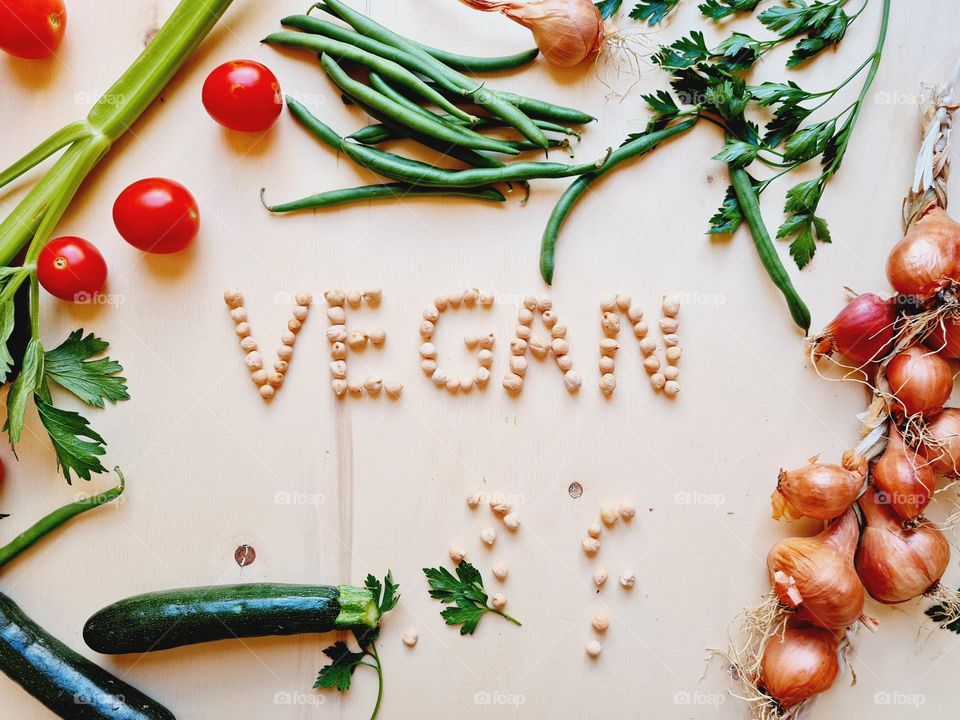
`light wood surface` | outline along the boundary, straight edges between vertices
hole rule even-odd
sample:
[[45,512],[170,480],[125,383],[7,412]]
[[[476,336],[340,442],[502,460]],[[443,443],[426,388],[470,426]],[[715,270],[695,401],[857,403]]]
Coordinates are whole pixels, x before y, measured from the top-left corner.
[[[763,274],[748,236],[710,240],[702,233],[727,184],[724,168],[710,159],[722,142],[715,128],[703,127],[599,184],[576,210],[562,236],[553,297],[585,386],[570,397],[554,364],[532,361],[523,395],[511,399],[500,387],[519,297],[547,292],[537,272],[537,250],[545,219],[566,182],[537,182],[528,206],[416,200],[273,218],[257,202],[261,186],[274,201],[375,179],[311,140],[287,115],[264,137],[231,135],[209,120],[200,103],[201,82],[215,64],[241,56],[265,61],[285,88],[344,133],[365,124],[357,110],[346,108],[309,56],[279,53],[256,42],[306,3],[238,1],[158,101],[85,184],[58,230],[97,242],[108,260],[113,305],[93,308],[43,301],[44,339],[52,344],[80,325],[106,338],[129,379],[133,400],[88,416],[109,442],[108,465],[121,464],[130,484],[122,503],[81,518],[2,573],[2,588],[54,634],[168,705],[181,720],[368,718],[376,679],[362,670],[346,698],[310,690],[330,636],[221,643],[139,657],[99,658],[83,646],[80,627],[92,612],[121,597],[153,589],[241,581],[352,582],[393,569],[404,599],[386,621],[382,643],[387,688],[381,718],[742,718],[747,711],[730,696],[718,661],[704,667],[707,648],[723,647],[732,618],[767,590],[763,557],[773,541],[810,528],[771,521],[768,500],[780,466],[798,466],[814,453],[832,461],[856,441],[862,389],[817,378],[777,293]],[[820,327],[842,306],[842,286],[886,292],[885,253],[900,234],[900,206],[918,146],[919,83],[944,79],[957,52],[957,7],[944,1],[895,2],[885,59],[842,169],[821,206],[835,237],[796,281]],[[34,63],[0,58],[0,165],[67,121],[77,119],[133,58],[174,5],[173,0],[71,2],[68,37],[56,61]],[[960,639],[923,624],[923,602],[887,609],[869,602],[879,634],[860,633],[855,688],[845,676],[813,708],[810,717],[941,717],[955,708]],[[300,339],[285,386],[271,405],[263,403],[247,377],[221,295],[230,287],[245,292],[255,335],[272,352],[289,310],[284,294],[333,288],[383,288],[382,306],[349,316],[354,326],[387,329],[386,346],[351,358],[350,373],[399,379],[406,385],[402,399],[335,399],[329,388],[325,304],[317,302]],[[623,333],[616,395],[606,401],[597,387],[598,301],[619,290],[629,292],[655,323],[663,292],[683,293],[681,395],[675,402],[650,392],[633,338]],[[597,156],[646,122],[641,95],[665,85],[658,71],[647,68],[625,98],[609,95],[633,82],[608,70],[556,72],[541,63],[490,84],[590,110],[599,116],[576,149],[579,159]],[[132,180],[159,174],[191,187],[202,207],[202,236],[187,254],[147,258],[121,241],[111,222],[112,200]],[[398,31],[457,51],[496,55],[529,47],[529,34],[498,16],[474,14],[451,0],[375,0],[361,8]],[[522,629],[489,617],[469,639],[444,626],[419,569],[446,561],[450,542],[462,544],[487,577],[495,559],[511,567],[505,590]],[[445,313],[436,336],[445,366],[459,378],[476,366],[459,338],[491,329],[498,337],[493,379],[488,390],[454,397],[434,387],[418,368],[418,316],[433,297],[473,286],[497,293],[493,310]],[[7,479],[0,491],[0,539],[7,539],[43,513],[85,491],[108,487],[109,478],[66,486],[36,417],[30,417],[18,464],[6,450]],[[866,57],[875,40],[880,3],[874,1],[840,48],[794,76],[803,87],[827,87]],[[631,525],[606,532],[598,559],[585,559],[578,542],[603,503],[633,498],[641,510]],[[471,513],[463,501],[470,489],[517,495],[523,526],[515,535],[503,530],[484,507]],[[0,701],[4,718],[45,718],[46,710],[1,676]],[[626,593],[613,581],[596,594],[589,575],[595,567],[636,569],[638,586]],[[591,662],[583,651],[597,610],[611,619],[601,658]],[[644,39],[660,43],[701,22],[690,2],[667,29]],[[764,194],[764,216],[776,226],[786,185]],[[242,542],[256,547],[256,563],[240,570],[233,553]],[[0,212],[7,213],[25,190],[23,182],[0,195]],[[489,524],[501,530],[493,550],[482,547],[478,531]],[[784,77],[779,54],[756,77]],[[399,641],[409,627],[422,637],[413,651]],[[583,496],[574,501],[566,490],[572,481],[583,483]]]

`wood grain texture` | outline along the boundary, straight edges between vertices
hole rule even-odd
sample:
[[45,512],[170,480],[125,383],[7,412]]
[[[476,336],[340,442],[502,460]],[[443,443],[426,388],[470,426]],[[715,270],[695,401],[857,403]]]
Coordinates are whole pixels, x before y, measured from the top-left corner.
[[[257,201],[262,186],[271,202],[375,180],[306,136],[287,114],[263,137],[233,135],[208,120],[199,101],[203,78],[215,64],[242,56],[273,67],[283,87],[341,132],[360,127],[366,118],[340,101],[311,58],[257,45],[284,14],[303,11],[305,3],[239,0],[158,101],[85,184],[58,230],[96,241],[110,265],[110,307],[72,307],[44,300],[43,327],[48,344],[80,325],[109,339],[130,380],[132,401],[89,416],[110,444],[106,464],[123,466],[130,488],[120,505],[89,514],[2,573],[2,587],[52,633],[83,652],[80,630],[89,614],[122,596],[174,586],[254,580],[359,583],[367,572],[394,571],[404,597],[384,629],[382,655],[388,678],[382,718],[742,718],[745,709],[729,696],[719,664],[704,669],[705,648],[724,645],[730,620],[767,589],[763,560],[769,546],[791,530],[769,519],[768,497],[780,466],[796,466],[815,453],[834,460],[856,440],[860,388],[821,380],[804,361],[801,342],[745,235],[711,240],[702,234],[728,183],[723,167],[710,160],[722,138],[707,126],[596,185],[573,214],[560,241],[554,298],[585,386],[569,396],[555,367],[531,359],[523,395],[511,399],[499,388],[520,297],[546,292],[537,272],[538,237],[564,182],[538,182],[526,208],[513,199],[499,208],[453,200],[379,204],[271,218]],[[940,81],[956,53],[956,8],[945,2],[895,3],[885,61],[845,162],[821,206],[834,235],[796,282],[820,327],[842,306],[842,286],[885,292],[884,256],[899,234],[900,205],[919,143],[917,94],[921,81]],[[98,660],[170,707],[181,720],[367,718],[373,703],[376,678],[360,672],[347,698],[309,690],[332,636],[222,643],[146,656]],[[144,38],[175,2],[71,2],[68,35],[58,59],[34,64],[0,57],[0,165],[53,129],[80,116],[142,48]],[[909,718],[908,698],[919,696],[923,718],[954,708],[958,639],[923,626],[921,602],[890,610],[869,604],[881,632],[861,637],[855,688],[844,679],[818,703],[809,717]],[[350,374],[392,377],[406,384],[401,400],[333,399],[322,301],[306,321],[285,385],[272,404],[264,405],[246,375],[221,293],[243,290],[257,339],[270,353],[290,310],[284,293],[383,287],[381,307],[351,312],[351,325],[388,330],[385,347],[350,356]],[[599,298],[623,290],[657,320],[660,295],[675,291],[696,299],[681,310],[682,393],[675,403],[650,393],[635,345],[624,332],[616,395],[605,401],[598,389]],[[593,158],[646,122],[641,95],[664,85],[659,73],[647,68],[626,98],[610,97],[611,70],[555,71],[540,64],[490,83],[597,113],[576,153]],[[145,257],[119,239],[109,215],[113,200],[133,179],[169,176],[191,187],[202,208],[202,236],[183,256]],[[419,569],[445,561],[449,543],[461,543],[483,570],[502,559],[511,569],[504,590],[523,629],[487,618],[472,639],[444,626]],[[379,0],[362,4],[376,19],[411,36],[458,51],[497,54],[527,48],[530,35],[497,15],[475,14],[449,0]],[[433,297],[473,286],[497,293],[493,310],[446,312],[435,335],[445,367],[460,378],[477,366],[460,336],[493,330],[498,337],[492,387],[456,398],[434,388],[418,368],[418,318]],[[30,417],[18,464],[4,451],[8,479],[0,489],[0,541],[82,490],[108,487],[109,479],[70,488],[56,475],[52,452],[35,417]],[[803,87],[819,88],[842,76],[872,48],[879,5],[873,2],[841,47],[794,76]],[[606,532],[598,559],[586,560],[578,541],[601,504],[633,497],[641,511],[631,525]],[[470,512],[463,501],[470,489],[515,494],[524,526],[515,535],[502,530],[485,508]],[[0,676],[3,717],[44,719],[45,710]],[[589,575],[602,564],[614,579],[625,566],[636,570],[638,585],[628,594],[613,583],[595,594]],[[601,658],[592,663],[583,652],[598,610],[612,619]],[[645,40],[669,40],[699,20],[688,2],[668,29]],[[763,210],[771,226],[780,215],[784,185],[764,195]],[[8,213],[27,188],[22,181],[0,194],[0,212]],[[243,542],[256,547],[256,563],[240,570],[232,556]],[[763,65],[757,78],[782,78],[779,57]],[[399,636],[411,626],[421,632],[416,649],[404,648]],[[498,525],[498,543],[485,550],[478,531]],[[585,490],[576,501],[566,491],[575,479]]]

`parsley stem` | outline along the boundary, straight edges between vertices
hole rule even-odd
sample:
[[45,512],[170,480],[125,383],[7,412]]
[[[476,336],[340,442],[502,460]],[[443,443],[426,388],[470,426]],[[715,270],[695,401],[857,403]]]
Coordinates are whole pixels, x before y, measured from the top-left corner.
[[518,626],[522,626],[521,622],[515,618],[504,612],[493,608],[488,608],[490,611],[495,613]]
[[114,468],[120,480],[118,486],[97,495],[82,499],[64,506],[47,515],[0,549],[0,567],[4,566],[45,536],[75,517],[101,505],[108,503],[120,496],[125,488],[125,480],[119,468]]
[[378,693],[377,698],[370,720],[375,720],[378,715],[381,705],[384,686],[384,682],[382,668],[379,656],[376,647],[375,642],[371,641],[369,654],[375,659],[376,665],[375,669],[378,677]]

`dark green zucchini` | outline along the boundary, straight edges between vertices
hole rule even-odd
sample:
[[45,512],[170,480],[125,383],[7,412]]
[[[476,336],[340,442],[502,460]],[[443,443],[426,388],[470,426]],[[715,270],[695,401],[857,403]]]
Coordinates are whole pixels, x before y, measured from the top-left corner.
[[281,584],[244,584],[238,585],[203,587],[149,593],[122,600],[103,609],[87,620],[83,633],[84,640],[91,649],[104,654],[147,652],[230,638],[319,633],[341,630],[375,628],[379,625],[380,613],[373,595],[368,589],[345,586],[316,586]]
[[0,592],[0,670],[58,716],[70,720],[175,720],[174,716],[169,710],[131,686],[69,648],[37,625],[6,595]]

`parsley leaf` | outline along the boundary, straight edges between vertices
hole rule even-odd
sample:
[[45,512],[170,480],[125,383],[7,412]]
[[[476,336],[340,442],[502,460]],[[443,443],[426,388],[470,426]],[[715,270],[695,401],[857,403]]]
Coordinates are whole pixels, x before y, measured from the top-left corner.
[[614,16],[619,10],[622,5],[623,0],[601,0],[594,3],[600,13],[602,19],[606,20]]
[[106,400],[112,403],[129,399],[125,378],[118,375],[124,368],[111,358],[89,359],[106,351],[110,344],[91,333],[84,337],[82,328],[70,334],[60,346],[45,353],[44,378],[53,382],[75,395],[85,403],[103,409]]
[[71,483],[71,472],[75,472],[77,476],[85,480],[90,480],[91,473],[107,472],[98,457],[105,455],[105,440],[91,428],[88,421],[78,413],[57,408],[36,394],[34,400],[41,422],[47,431],[56,452],[58,468],[61,469],[68,482]]
[[501,616],[519,626],[520,622],[503,612],[488,605],[488,595],[484,589],[481,573],[472,565],[464,560],[456,569],[456,576],[444,567],[422,569],[428,581],[430,596],[448,605],[441,613],[447,625],[455,626],[460,625],[460,635],[473,634],[484,614],[492,612]]
[[31,396],[43,389],[44,359],[43,347],[38,340],[32,337],[27,346],[24,356],[21,370],[10,390],[7,399],[7,415],[6,428],[11,446],[15,446],[21,438],[23,429],[27,404]]
[[353,673],[366,655],[366,652],[352,652],[344,641],[338,641],[334,645],[324,649],[324,654],[331,658],[332,662],[321,670],[313,687],[326,689],[335,688],[340,692],[344,692],[350,688]]
[[679,0],[640,0],[629,14],[630,18],[638,21],[645,22],[651,26],[655,26],[661,22],[670,14],[674,11],[679,4]]
[[733,167],[743,167],[750,164],[756,157],[760,149],[759,146],[750,143],[730,138],[727,142],[723,149],[711,159],[728,163]]
[[752,12],[759,5],[760,0],[706,0],[697,7],[703,15],[715,21],[721,20],[729,16],[739,12]]

